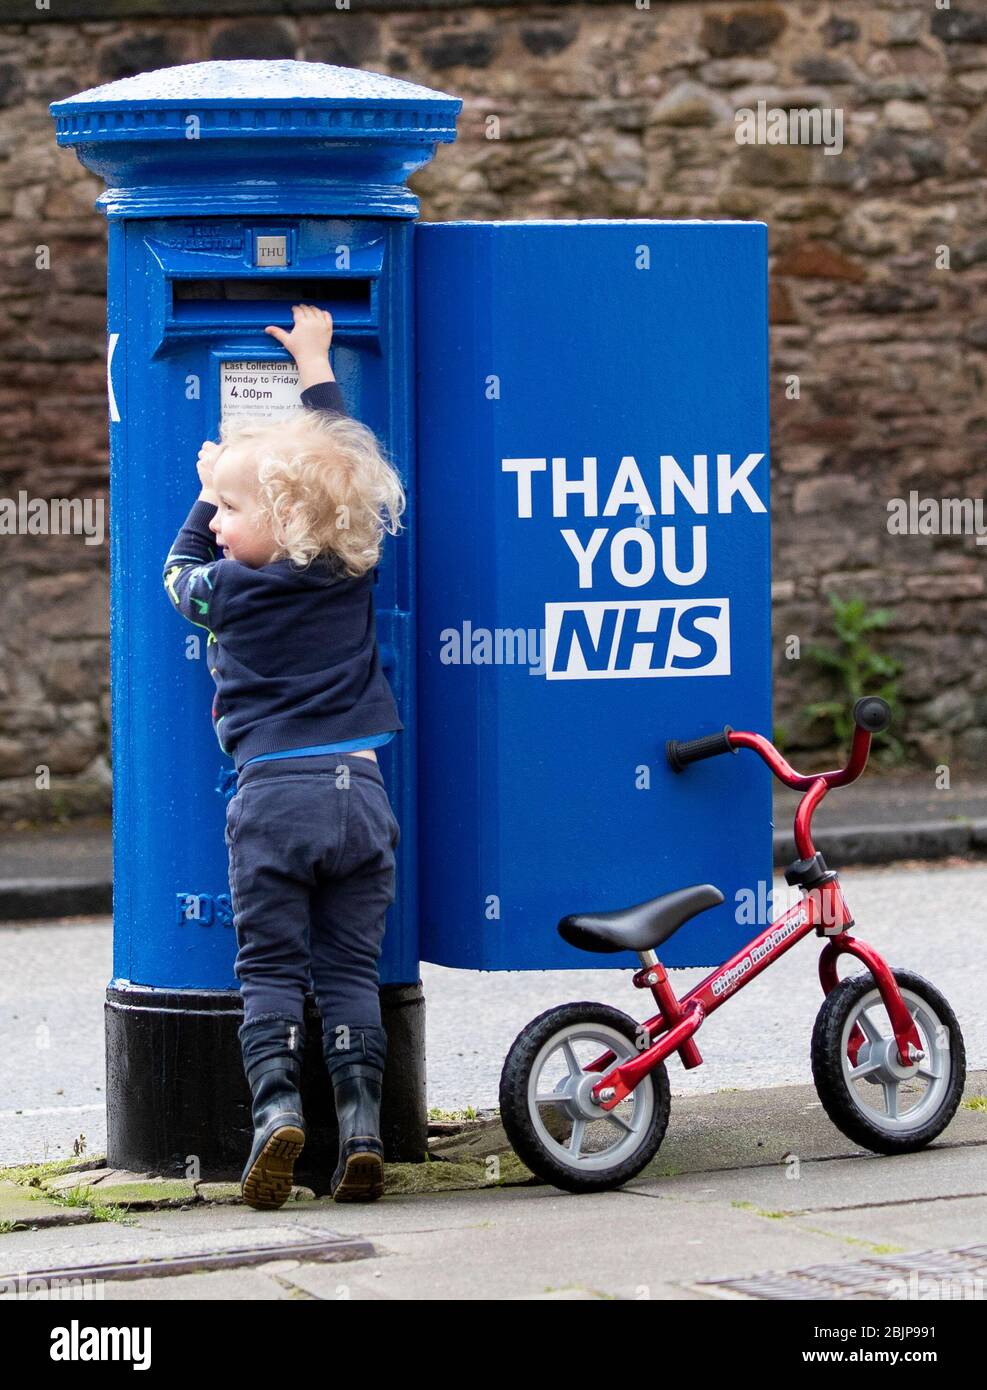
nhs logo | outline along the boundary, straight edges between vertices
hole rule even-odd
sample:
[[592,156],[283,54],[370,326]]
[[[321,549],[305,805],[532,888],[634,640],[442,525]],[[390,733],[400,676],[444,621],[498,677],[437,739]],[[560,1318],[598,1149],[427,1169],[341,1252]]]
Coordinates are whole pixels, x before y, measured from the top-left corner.
[[545,679],[590,679],[640,677],[713,676],[730,675],[729,599],[725,598],[677,600],[601,601],[545,604]]

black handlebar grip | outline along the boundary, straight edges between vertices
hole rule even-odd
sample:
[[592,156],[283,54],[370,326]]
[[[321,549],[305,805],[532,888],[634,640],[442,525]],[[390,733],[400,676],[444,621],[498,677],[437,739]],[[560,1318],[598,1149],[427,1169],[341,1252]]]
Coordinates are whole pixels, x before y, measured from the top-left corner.
[[666,745],[666,757],[674,772],[681,772],[687,764],[729,752],[736,754],[738,749],[731,746],[728,736],[732,729],[730,725],[725,725],[723,731],[687,741],[667,740]]
[[872,734],[880,732],[888,728],[891,721],[891,710],[889,704],[881,698],[872,696],[858,699],[853,708],[853,717],[856,725]]

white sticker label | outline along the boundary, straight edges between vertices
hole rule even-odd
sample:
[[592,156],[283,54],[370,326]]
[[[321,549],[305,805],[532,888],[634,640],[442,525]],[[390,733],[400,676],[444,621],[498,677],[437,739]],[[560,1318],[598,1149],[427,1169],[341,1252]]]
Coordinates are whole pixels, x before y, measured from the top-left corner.
[[267,418],[280,418],[305,410],[300,399],[301,388],[298,366],[292,362],[253,360],[225,361],[221,363],[221,419],[225,421],[247,416],[259,416]]

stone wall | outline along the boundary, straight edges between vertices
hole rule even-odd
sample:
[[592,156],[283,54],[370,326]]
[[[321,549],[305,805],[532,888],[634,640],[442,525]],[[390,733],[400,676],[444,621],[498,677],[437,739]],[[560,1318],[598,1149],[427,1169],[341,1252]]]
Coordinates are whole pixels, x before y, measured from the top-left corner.
[[[697,1],[531,5],[355,2],[349,12],[306,3],[194,6],[105,0],[96,12],[89,0],[64,0],[46,15],[23,3],[18,22],[0,23],[0,187],[2,496],[106,498],[107,457],[105,362],[105,222],[92,208],[102,184],[55,144],[47,102],[141,70],[217,58],[284,57],[370,67],[463,96],[460,137],[412,181],[426,218],[725,217],[764,219],[770,228],[776,712],[788,749],[805,760],[834,741],[828,724],[806,717],[807,703],[843,693],[805,653],[811,642],[834,642],[827,591],[891,610],[872,646],[902,662],[900,727],[911,761],[977,771],[987,745],[987,552],[972,535],[890,534],[887,505],[892,498],[982,498],[987,417],[983,396],[987,322],[987,12],[970,1],[942,9],[932,0],[725,4]],[[0,536],[0,818],[44,818],[108,806],[107,545],[15,534]],[[738,144],[735,112],[769,107],[841,111],[843,152],[806,144]]]

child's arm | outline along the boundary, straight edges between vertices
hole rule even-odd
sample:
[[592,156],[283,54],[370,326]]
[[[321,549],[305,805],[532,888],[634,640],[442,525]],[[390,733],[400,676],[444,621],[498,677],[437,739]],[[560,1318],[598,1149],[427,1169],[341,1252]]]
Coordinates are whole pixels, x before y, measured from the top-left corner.
[[217,511],[211,484],[215,458],[221,447],[207,440],[200,449],[197,464],[202,485],[197,499],[170,549],[164,564],[163,583],[169,597],[177,609],[190,621],[211,630],[211,624],[205,621],[214,598],[217,575],[223,560],[217,559],[213,536],[208,525]]
[[[293,306],[294,326],[291,334],[273,326],[264,329],[276,337],[293,355],[299,368],[302,390],[300,398],[305,408],[343,415],[348,414],[343,396],[333,374],[328,355],[333,329],[333,321],[328,311],[317,310],[313,306]],[[374,584],[379,583],[379,566],[374,566]]]
[[347,414],[341,391],[330,366],[329,353],[333,330],[333,321],[330,313],[310,305],[292,305],[294,328],[289,332],[273,325],[266,328],[293,356],[299,368],[302,404],[308,409],[324,410],[330,413]]
[[[333,325],[331,314],[307,305],[297,305],[293,308],[294,328],[289,334],[274,325],[264,329],[277,338],[294,357],[299,368],[302,389],[300,398],[306,409],[323,411],[329,414],[348,415],[343,396],[333,374],[328,355],[332,337]],[[374,583],[379,583],[379,565],[374,570]]]
[[336,380],[316,383],[303,390],[300,399],[307,410],[320,410],[330,414],[347,415],[347,411],[341,391]]
[[[283,328],[268,327],[263,331],[275,336],[295,359],[302,388],[302,403],[305,410],[324,410],[328,414],[349,415],[342,392],[329,364],[329,345],[332,341],[332,314],[326,309],[316,309],[313,304],[291,304],[295,325],[287,335]],[[374,584],[381,584],[381,564],[374,564]]]

